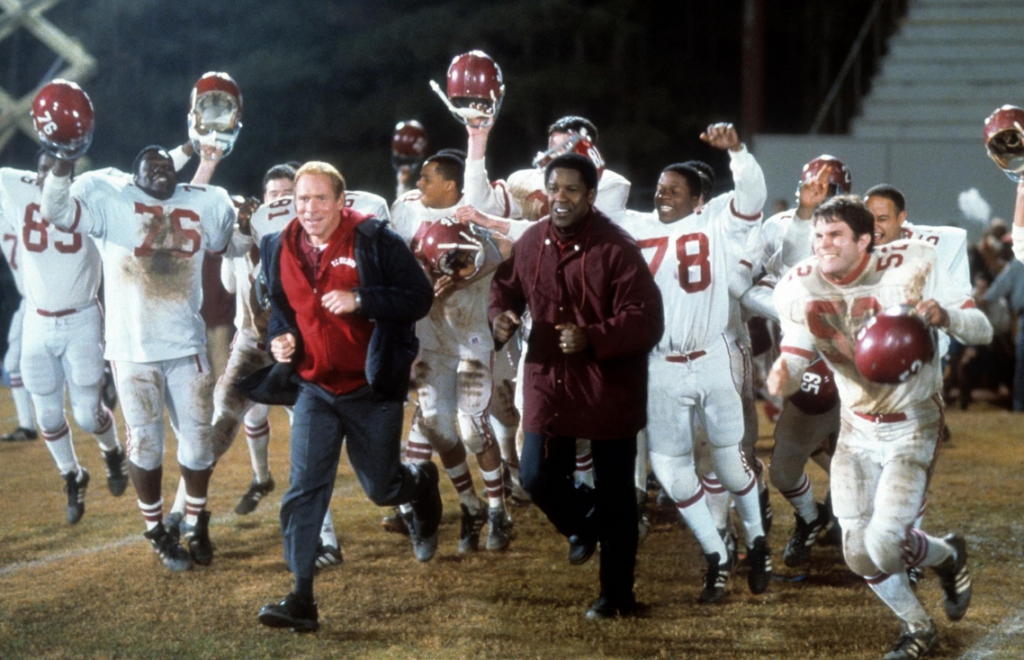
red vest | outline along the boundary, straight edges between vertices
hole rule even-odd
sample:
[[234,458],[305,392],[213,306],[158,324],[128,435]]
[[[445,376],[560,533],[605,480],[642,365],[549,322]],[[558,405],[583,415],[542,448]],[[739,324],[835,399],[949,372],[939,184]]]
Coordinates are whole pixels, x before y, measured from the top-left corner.
[[373,325],[369,319],[355,314],[335,316],[322,305],[322,296],[332,290],[352,291],[360,285],[354,254],[355,227],[369,217],[349,209],[342,209],[340,224],[330,238],[320,257],[320,266],[312,283],[304,272],[300,241],[306,241],[305,233],[297,219],[291,221],[284,231],[280,264],[282,285],[296,316],[296,321],[302,341],[302,360],[297,366],[297,374],[305,380],[318,384],[334,394],[348,393],[367,385],[365,366]]

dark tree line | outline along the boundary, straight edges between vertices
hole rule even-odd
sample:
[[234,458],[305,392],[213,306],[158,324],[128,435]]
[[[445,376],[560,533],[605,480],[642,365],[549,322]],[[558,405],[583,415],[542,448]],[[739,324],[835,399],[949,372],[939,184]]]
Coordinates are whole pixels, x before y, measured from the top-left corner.
[[[268,166],[286,160],[326,159],[339,164],[352,186],[392,197],[394,181],[389,159],[390,133],[396,121],[417,118],[427,126],[434,148],[465,147],[465,132],[429,89],[429,79],[442,84],[451,56],[477,47],[491,54],[504,69],[507,97],[489,146],[488,169],[495,178],[527,165],[545,142],[546,126],[557,117],[575,112],[590,117],[600,129],[600,147],[609,166],[634,180],[633,206],[645,209],[657,174],[665,164],[692,157],[708,159],[727,179],[726,158],[705,148],[696,137],[710,121],[738,119],[741,96],[740,75],[741,1],[654,3],[637,0],[513,0],[502,3],[394,0],[383,2],[300,0],[272,4],[256,0],[217,2],[142,0],[65,1],[46,16],[80,41],[98,60],[98,73],[85,84],[97,108],[96,138],[89,155],[94,165],[128,168],[137,150],[153,142],[170,146],[185,141],[188,96],[194,82],[207,70],[226,70],[240,83],[244,96],[244,127],[235,151],[217,172],[217,181],[233,192],[258,193],[260,177]],[[871,2],[766,2],[766,130],[773,132],[805,132]],[[35,86],[53,63],[53,57],[26,34],[0,44],[0,55],[9,63],[3,85],[18,92]],[[19,138],[0,157],[3,164],[28,167],[35,147]]]

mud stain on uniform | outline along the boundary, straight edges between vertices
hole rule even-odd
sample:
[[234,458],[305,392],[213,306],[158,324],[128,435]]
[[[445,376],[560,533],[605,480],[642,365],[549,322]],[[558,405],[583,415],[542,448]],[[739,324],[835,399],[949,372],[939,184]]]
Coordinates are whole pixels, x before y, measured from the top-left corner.
[[194,270],[193,259],[197,256],[186,251],[186,241],[191,245],[192,239],[173,234],[170,221],[154,216],[148,216],[142,226],[142,235],[153,237],[150,243],[151,254],[137,255],[143,248],[136,248],[136,254],[125,257],[122,263],[122,269],[127,279],[138,282],[147,298],[177,302],[188,300],[195,289],[201,285]]

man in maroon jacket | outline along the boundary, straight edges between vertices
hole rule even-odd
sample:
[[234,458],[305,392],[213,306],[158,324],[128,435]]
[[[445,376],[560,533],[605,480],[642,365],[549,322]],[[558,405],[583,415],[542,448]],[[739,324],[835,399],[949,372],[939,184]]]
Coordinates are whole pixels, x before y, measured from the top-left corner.
[[[522,487],[570,543],[569,562],[580,565],[590,558],[598,541],[601,545],[600,598],[588,609],[587,618],[603,619],[637,612],[633,589],[638,532],[633,480],[637,433],[646,425],[647,387],[647,356],[665,330],[660,293],[634,240],[593,206],[599,176],[591,160],[572,153],[553,160],[544,170],[550,215],[529,228],[514,246],[511,257],[498,268],[492,284],[488,314],[497,348],[510,339],[528,307],[532,318],[524,375],[524,444],[521,460]],[[596,487],[593,492],[572,487],[577,437],[592,438]]]

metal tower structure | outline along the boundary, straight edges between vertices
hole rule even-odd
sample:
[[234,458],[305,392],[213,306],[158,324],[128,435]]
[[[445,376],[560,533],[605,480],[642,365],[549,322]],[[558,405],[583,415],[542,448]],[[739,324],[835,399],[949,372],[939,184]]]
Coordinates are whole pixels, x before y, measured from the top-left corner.
[[40,87],[51,79],[58,77],[78,82],[88,79],[96,70],[96,60],[81,45],[78,41],[61,30],[42,16],[46,12],[64,0],[0,0],[0,42],[8,38],[22,27],[58,56],[45,77],[38,82],[37,86],[18,99],[0,86],[0,152],[4,149],[19,129],[34,141],[39,142],[29,114],[32,100]]

